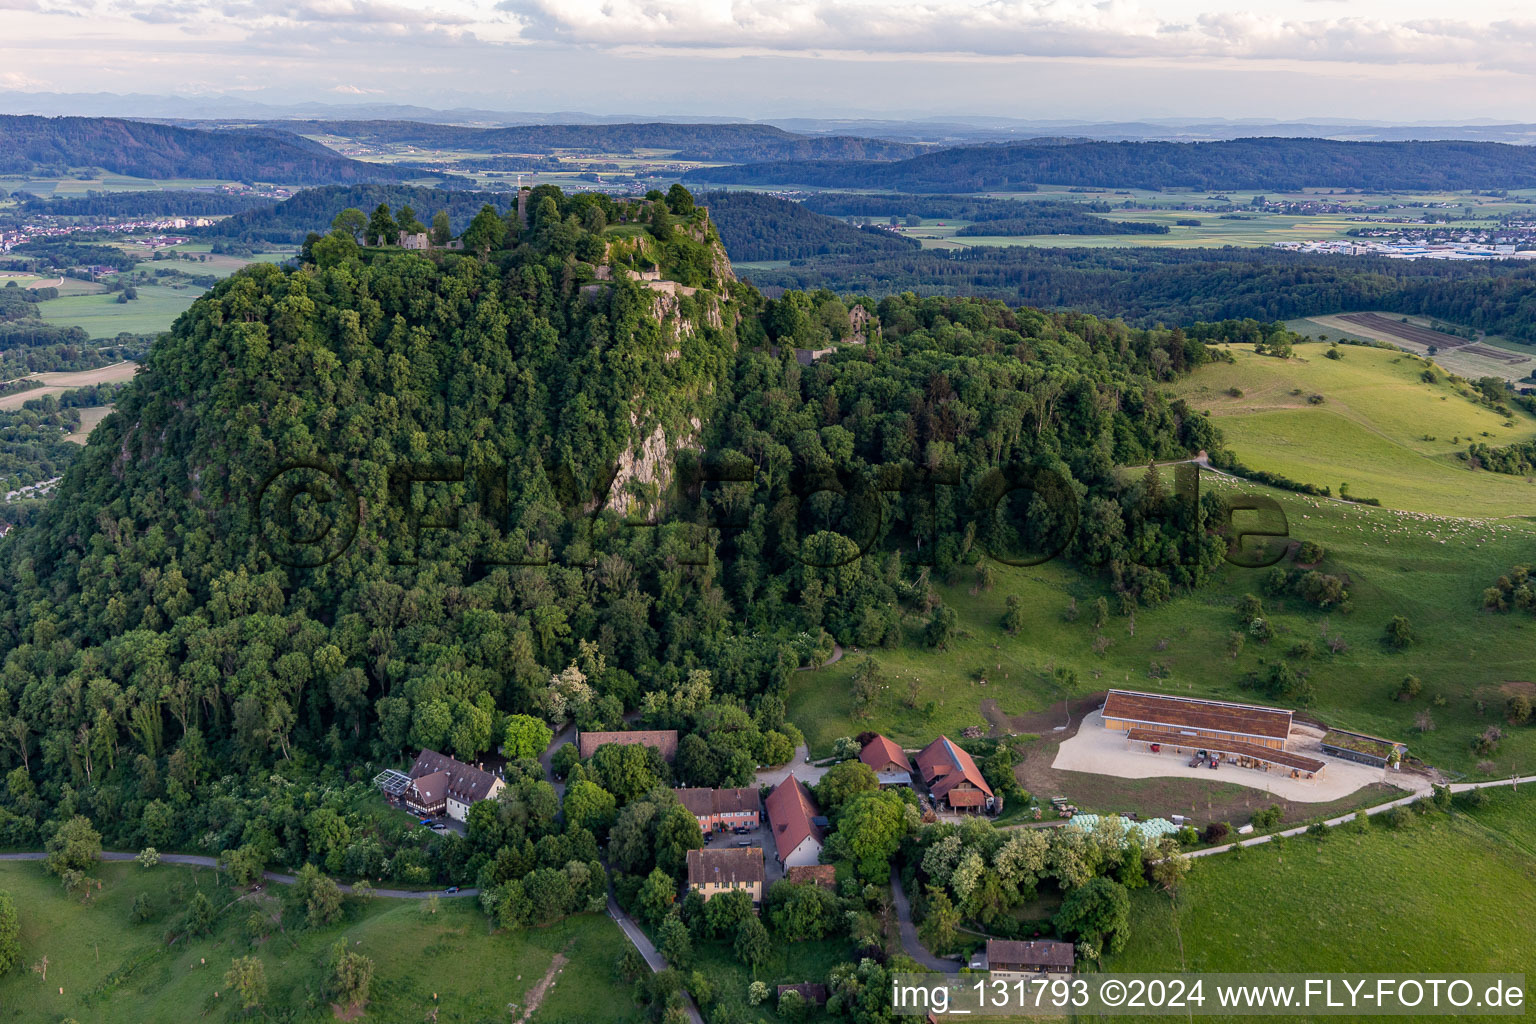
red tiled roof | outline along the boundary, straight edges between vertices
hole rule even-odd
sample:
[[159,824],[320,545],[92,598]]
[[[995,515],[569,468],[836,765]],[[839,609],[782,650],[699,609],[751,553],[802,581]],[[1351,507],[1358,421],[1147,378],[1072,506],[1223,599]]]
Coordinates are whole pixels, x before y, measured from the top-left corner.
[[768,797],[765,802],[779,859],[784,859],[808,837],[814,838],[819,845],[825,838],[811,819],[821,815],[810,793],[794,775],[790,774]]
[[934,796],[943,798],[964,780],[989,797],[994,795],[971,756],[945,736],[941,736],[916,755],[916,761],[925,782]]
[[765,873],[763,850],[755,848],[713,848],[693,849],[686,852],[688,886],[764,883]]
[[447,778],[445,791],[446,795],[461,803],[470,804],[487,798],[499,780],[490,773],[433,750],[422,749],[408,774],[413,781],[439,773],[445,773]]
[[1103,717],[1146,727],[1226,732],[1239,736],[1282,740],[1288,739],[1292,717],[1292,711],[1258,706],[1110,689],[1103,710]]
[[883,735],[877,735],[861,749],[860,760],[874,770],[878,772],[886,769],[888,765],[894,764],[901,770],[910,772],[911,768],[910,762],[901,747]]
[[584,731],[578,734],[578,755],[584,759],[590,757],[598,747],[606,744],[643,745],[656,748],[666,762],[674,760],[678,743],[678,734],[676,730],[657,730],[649,731],[637,730],[633,731]]
[[948,791],[945,798],[952,807],[979,807],[985,804],[985,795],[979,790],[975,789],[953,788]]
[[828,889],[834,888],[836,880],[836,870],[834,865],[825,864],[791,866],[787,870],[786,877],[789,882],[796,884],[811,882]]

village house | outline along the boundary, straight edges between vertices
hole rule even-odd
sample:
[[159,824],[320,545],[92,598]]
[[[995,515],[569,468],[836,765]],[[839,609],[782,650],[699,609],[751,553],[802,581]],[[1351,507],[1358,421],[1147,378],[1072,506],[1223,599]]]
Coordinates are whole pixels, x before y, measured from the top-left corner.
[[969,966],[972,970],[989,971],[995,974],[1071,974],[1075,960],[1075,948],[1072,943],[1050,940],[1017,941],[989,939],[983,951],[973,956]]
[[885,736],[877,734],[860,750],[860,760],[875,773],[881,787],[896,786],[909,786],[911,782],[911,762],[901,747]]
[[826,833],[826,819],[822,817],[809,790],[791,773],[768,797],[765,803],[779,864],[786,868],[799,865],[818,864]]
[[425,748],[418,756],[409,773],[409,781],[400,796],[407,809],[424,817],[444,815],[461,822],[466,820],[470,806],[482,800],[494,798],[506,785],[500,778],[477,767],[463,763],[450,756]]
[[715,895],[725,892],[739,890],[748,892],[755,907],[761,904],[765,879],[765,864],[763,851],[755,846],[746,848],[696,849],[687,851],[687,883],[690,890],[698,891],[706,902]]
[[756,829],[760,823],[761,800],[757,788],[720,789],[698,788],[673,789],[680,802],[695,816],[704,832],[731,830],[737,828]]
[[947,737],[942,736],[916,754],[916,762],[923,781],[936,803],[942,803],[956,811],[992,811],[996,803],[994,795],[971,756]]
[[649,746],[657,750],[666,762],[672,762],[676,754],[679,733],[675,730],[589,731],[579,732],[577,737],[578,755],[584,760],[592,756],[598,747],[608,744],[635,745]]

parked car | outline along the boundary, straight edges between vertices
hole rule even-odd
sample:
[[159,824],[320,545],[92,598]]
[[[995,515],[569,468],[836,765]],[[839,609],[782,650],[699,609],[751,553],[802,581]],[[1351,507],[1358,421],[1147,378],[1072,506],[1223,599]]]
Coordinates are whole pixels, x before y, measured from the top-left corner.
[[425,826],[429,826],[433,824],[433,819],[427,818],[429,819],[421,819],[419,822],[420,825]]
[[450,895],[456,894],[460,892],[460,887],[456,885],[448,887],[445,891],[445,894]]
[[429,827],[433,830],[439,832],[448,831],[448,826],[442,823],[438,822],[430,825]]
[[752,840],[748,839],[742,839],[737,841],[735,845],[739,847],[748,847],[752,845]]

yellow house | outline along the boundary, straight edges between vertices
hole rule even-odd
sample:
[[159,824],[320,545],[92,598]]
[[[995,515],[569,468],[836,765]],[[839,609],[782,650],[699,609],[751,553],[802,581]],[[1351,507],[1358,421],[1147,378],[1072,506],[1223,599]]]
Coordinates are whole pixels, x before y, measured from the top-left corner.
[[687,854],[688,887],[699,892],[706,901],[719,893],[740,890],[748,892],[755,906],[761,904],[765,879],[764,856],[760,847],[713,849],[707,848],[690,850]]

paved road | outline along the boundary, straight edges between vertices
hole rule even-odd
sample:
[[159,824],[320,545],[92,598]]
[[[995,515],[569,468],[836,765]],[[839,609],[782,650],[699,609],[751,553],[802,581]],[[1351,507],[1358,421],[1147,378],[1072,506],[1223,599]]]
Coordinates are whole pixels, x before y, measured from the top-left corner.
[[[669,965],[665,959],[650,941],[643,931],[617,903],[610,883],[607,904],[607,912],[639,952],[650,969],[655,973],[666,970]],[[685,991],[686,1007],[692,1024],[704,1024],[704,1020],[691,995]]]
[[[1191,852],[1186,855],[1190,858],[1208,856],[1229,851],[1238,846],[1250,847],[1267,843],[1276,835],[1291,837],[1304,834],[1309,825]],[[1355,819],[1358,813],[1375,816],[1396,807],[1409,805],[1427,795],[1425,791],[1418,791],[1408,796],[1385,803],[1367,808],[1363,812],[1355,812],[1324,820],[1324,824],[1331,827],[1340,825]],[[1523,784],[1536,784],[1536,776],[1527,776],[1514,779],[1504,779],[1478,783],[1452,784],[1449,788],[1454,795],[1476,789],[1482,789]]]
[[[436,890],[423,891],[382,888],[371,889],[373,896],[406,899],[424,899],[434,896],[449,898],[479,896],[478,888],[467,887],[452,895]],[[166,853],[160,855],[160,863],[218,869],[217,859],[208,856]],[[46,853],[39,851],[0,853],[0,861],[39,861],[45,859]],[[133,852],[103,851],[100,856],[101,861],[119,862],[136,860],[138,854]],[[262,873],[265,880],[279,884],[287,885],[296,883],[295,875],[267,871]],[[339,889],[345,893],[352,893],[352,885],[338,884]]]
[[808,786],[812,786],[819,781],[830,768],[810,764],[807,746],[803,743],[795,748],[794,755],[788,763],[782,766],[762,770],[756,773],[756,780],[759,786],[776,786],[793,773],[797,779]]
[[845,653],[843,648],[835,642],[833,650],[831,654],[826,661],[818,665],[801,666],[796,670],[801,672],[808,671],[812,671],[832,665],[836,663],[842,659]]
[[555,734],[551,742],[539,758],[546,778],[554,788],[558,798],[562,803],[566,784],[564,780],[556,779],[552,767],[552,758],[559,748],[568,742],[573,742],[575,738],[575,727],[573,723],[567,725]]
[[918,937],[917,930],[911,919],[910,905],[897,872],[893,866],[891,873],[893,905],[897,915],[901,942],[904,952],[914,960],[933,971],[950,974],[958,973],[961,965],[958,961],[936,956],[925,948]]

